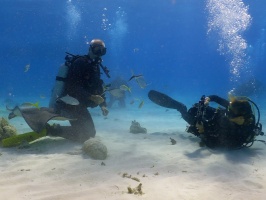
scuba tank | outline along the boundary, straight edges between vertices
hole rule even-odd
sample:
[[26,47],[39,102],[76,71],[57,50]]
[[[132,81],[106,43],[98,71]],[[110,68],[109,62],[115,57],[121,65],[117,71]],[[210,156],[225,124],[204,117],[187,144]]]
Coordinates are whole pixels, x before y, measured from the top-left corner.
[[68,74],[69,66],[65,65],[68,63],[65,63],[60,66],[56,79],[55,84],[52,90],[52,92],[49,104],[49,108],[54,108],[55,104],[55,103],[57,99],[58,98],[62,97],[65,90],[65,82]]
[[76,56],[67,52],[65,53],[67,54],[65,57],[65,63],[63,63],[60,67],[57,75],[56,78],[55,84],[52,90],[52,92],[49,104],[49,108],[54,108],[57,99],[62,97],[64,95],[65,89],[65,85],[66,83],[69,70],[72,64],[76,59],[80,57],[81,56]]

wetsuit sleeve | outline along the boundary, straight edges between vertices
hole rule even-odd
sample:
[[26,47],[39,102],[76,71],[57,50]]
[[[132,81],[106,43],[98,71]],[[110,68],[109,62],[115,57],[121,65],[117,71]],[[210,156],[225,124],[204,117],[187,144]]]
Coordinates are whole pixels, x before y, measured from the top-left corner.
[[216,95],[210,95],[207,97],[209,97],[211,102],[214,102],[226,108],[229,106],[229,101],[220,97]]
[[101,85],[99,85],[100,89],[99,87],[99,91],[101,91],[102,95],[101,96],[104,100],[105,101],[98,106],[102,107],[104,107],[102,106],[107,107],[106,98],[103,88],[103,86],[102,85],[103,85],[103,81],[101,79],[102,84]]
[[105,101],[98,106],[102,107],[104,107],[102,106],[107,107],[106,99],[105,95],[101,95],[101,96],[104,100]]

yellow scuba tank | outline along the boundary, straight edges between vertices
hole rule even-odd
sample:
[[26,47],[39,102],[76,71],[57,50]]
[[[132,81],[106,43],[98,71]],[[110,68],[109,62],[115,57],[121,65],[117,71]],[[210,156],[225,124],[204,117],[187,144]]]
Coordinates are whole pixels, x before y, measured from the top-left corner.
[[24,141],[31,142],[40,138],[46,136],[46,129],[43,129],[40,133],[34,132],[30,132],[13,136],[2,140],[2,146],[5,147],[11,147],[18,146]]

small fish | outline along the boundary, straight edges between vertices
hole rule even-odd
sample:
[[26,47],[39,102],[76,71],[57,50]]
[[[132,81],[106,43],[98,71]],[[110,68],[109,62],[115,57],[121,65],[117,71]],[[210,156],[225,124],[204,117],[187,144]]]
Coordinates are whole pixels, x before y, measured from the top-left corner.
[[147,84],[143,76],[144,75],[139,74],[141,75],[134,75],[134,73],[132,69],[131,72],[132,75],[130,79],[129,80],[129,81],[133,79],[135,79],[135,80],[139,86],[140,88],[144,89],[147,85]]
[[121,84],[120,89],[124,91],[129,91],[131,94],[131,88],[125,85],[122,85]]
[[108,91],[110,89],[111,85],[112,84],[107,84],[103,86],[103,90],[106,91]]
[[116,88],[114,89],[108,90],[109,93],[115,97],[120,98],[124,96],[125,95],[123,90],[120,89],[120,88]]
[[144,103],[144,101],[142,100],[139,105],[138,107],[139,109],[143,107]]
[[144,89],[145,88],[147,87],[147,84],[143,76],[135,79],[140,88]]
[[30,67],[30,64],[28,64],[24,67],[24,71],[25,73],[29,71]]
[[132,75],[128,81],[131,81],[134,77],[134,79],[139,78],[144,76],[140,74],[141,75]]
[[135,53],[139,51],[139,48],[134,48],[133,51]]
[[22,107],[35,107],[39,109],[40,109],[39,102],[34,103],[28,102],[24,102],[26,103],[23,103],[19,106]]
[[45,95],[40,94],[40,98],[43,99],[47,98],[46,97]]
[[66,96],[59,98],[60,100],[69,105],[73,105],[74,106],[79,105],[79,101],[75,98],[70,96],[67,94]]

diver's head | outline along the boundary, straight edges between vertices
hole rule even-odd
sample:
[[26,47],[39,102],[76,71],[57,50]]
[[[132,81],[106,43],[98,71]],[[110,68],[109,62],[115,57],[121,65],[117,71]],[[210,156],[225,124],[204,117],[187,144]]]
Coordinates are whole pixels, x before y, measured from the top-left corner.
[[254,125],[254,117],[252,109],[250,104],[248,100],[246,99],[238,99],[234,97],[234,98],[231,99],[228,109],[229,113],[228,112],[230,121],[235,123],[238,125]]
[[252,114],[252,111],[251,106],[247,100],[239,100],[235,99],[231,101],[230,100],[229,111],[233,116],[244,116]]
[[93,58],[100,57],[106,54],[106,49],[105,44],[102,40],[98,39],[93,39],[90,43],[89,49],[89,53],[87,54],[91,55],[89,56]]

